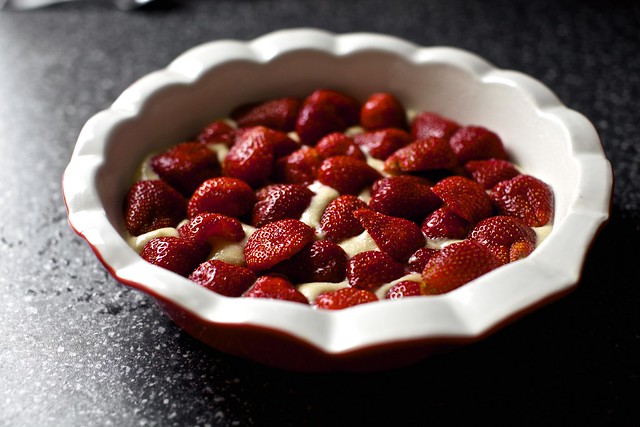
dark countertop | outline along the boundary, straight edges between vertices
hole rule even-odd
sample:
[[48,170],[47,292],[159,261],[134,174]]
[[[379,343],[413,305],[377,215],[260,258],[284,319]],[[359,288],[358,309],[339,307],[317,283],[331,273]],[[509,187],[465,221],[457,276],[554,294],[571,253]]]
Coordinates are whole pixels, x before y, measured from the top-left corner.
[[[0,426],[204,426],[369,424],[424,425],[485,421],[495,424],[638,425],[640,421],[640,287],[637,279],[640,225],[640,3],[579,1],[368,1],[236,0],[161,2],[134,12],[117,11],[109,1],[71,2],[29,12],[0,11]],[[611,220],[592,245],[578,288],[566,297],[531,314],[482,341],[407,368],[371,374],[293,374],[260,366],[211,350],[180,331],[147,296],[121,285],[109,276],[88,247],[68,226],[59,183],[81,127],[90,116],[109,105],[134,80],[169,63],[173,58],[194,45],[221,38],[250,39],[276,29],[306,26],[338,32],[375,31],[396,35],[424,45],[450,45],[474,51],[499,67],[520,70],[542,80],[570,107],[583,113],[596,125],[616,177]]]

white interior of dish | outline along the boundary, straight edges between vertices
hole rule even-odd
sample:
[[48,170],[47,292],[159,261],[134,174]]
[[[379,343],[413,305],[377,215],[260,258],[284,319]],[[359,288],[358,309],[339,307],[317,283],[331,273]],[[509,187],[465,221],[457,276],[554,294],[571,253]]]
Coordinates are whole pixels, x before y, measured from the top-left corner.
[[[199,46],[183,54],[166,69],[152,73],[130,86],[109,109],[97,114],[84,127],[63,181],[71,226],[84,236],[120,279],[133,282],[214,323],[246,323],[272,328],[304,339],[331,354],[396,340],[447,336],[472,337],[485,332],[505,318],[577,283],[586,251],[599,226],[607,218],[611,188],[611,170],[592,125],[583,116],[563,106],[550,91],[540,83],[520,73],[497,69],[471,53],[451,48],[423,48],[392,37],[370,34],[337,35],[309,29],[279,31],[250,42],[220,41]],[[409,109],[438,112],[463,124],[483,125],[497,132],[502,138],[513,161],[525,171],[552,185],[555,197],[554,230],[541,246],[527,259],[505,266],[445,295],[374,303],[332,313],[282,301],[227,298],[216,294],[170,272],[146,263],[128,246],[123,237],[122,203],[136,167],[148,153],[187,140],[207,123],[226,116],[233,107],[246,102],[282,96],[303,96],[320,87],[337,89],[363,100],[374,91],[393,91]]]

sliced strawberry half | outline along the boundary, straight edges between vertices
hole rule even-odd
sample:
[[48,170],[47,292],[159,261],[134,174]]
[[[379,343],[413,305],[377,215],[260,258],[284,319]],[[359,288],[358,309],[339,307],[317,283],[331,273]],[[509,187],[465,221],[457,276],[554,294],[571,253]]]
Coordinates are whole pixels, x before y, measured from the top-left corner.
[[376,251],[365,251],[357,254],[350,258],[347,267],[347,279],[350,286],[356,288],[372,291],[378,288],[382,285],[402,277],[405,273],[404,266],[384,252]]
[[338,282],[343,281],[346,275],[347,255],[341,247],[329,240],[318,240],[309,244],[290,258],[274,266],[273,271],[284,275],[295,283],[320,282]]
[[520,174],[520,173],[510,161],[498,159],[489,159],[487,160],[474,160],[467,162],[464,166],[464,168],[473,178],[477,182],[486,189],[491,189],[500,182],[510,179]]
[[443,179],[432,187],[432,191],[445,203],[447,207],[457,215],[469,222],[474,223],[493,214],[493,207],[491,199],[480,184],[470,179],[460,176],[452,176]]
[[426,237],[433,239],[464,239],[468,234],[470,227],[470,223],[445,206],[437,209],[427,216],[422,223],[421,228]]
[[170,236],[152,238],[144,247],[141,253],[141,257],[147,261],[153,264],[169,270],[186,277],[204,261],[209,253],[210,247],[205,244],[198,244],[192,240],[179,237]]
[[385,161],[385,170],[392,173],[427,171],[441,169],[453,169],[457,164],[457,159],[448,142],[444,138],[432,137],[417,140],[391,154]]
[[431,112],[421,112],[415,116],[411,124],[411,133],[415,139],[431,138],[432,137],[441,138],[448,140],[460,127],[460,125],[454,121],[441,115]]
[[253,208],[251,220],[251,225],[255,227],[260,227],[268,223],[284,219],[299,219],[310,203],[314,193],[305,186],[300,184],[273,184],[265,187],[257,192],[257,202]]
[[407,267],[409,271],[417,273],[422,273],[427,263],[439,249],[430,248],[426,247],[422,247],[417,250],[414,254],[412,254],[407,263]]
[[222,120],[218,120],[211,123],[201,130],[199,134],[196,136],[196,140],[202,143],[223,143],[229,147],[233,144],[236,133],[237,130],[226,122]]
[[361,234],[365,230],[360,222],[352,215],[355,210],[368,208],[367,204],[356,196],[347,194],[338,197],[329,203],[322,214],[320,221],[320,229],[326,238],[335,242],[339,242],[347,238]]
[[310,184],[316,179],[320,165],[324,159],[316,148],[308,146],[302,146],[290,154],[277,159],[273,175],[274,180],[281,183],[304,184]]
[[187,213],[190,218],[204,212],[217,213],[232,217],[238,218],[251,211],[256,200],[254,190],[244,181],[238,178],[224,177],[216,177],[205,181],[199,186],[190,199],[188,203]]
[[313,305],[316,309],[338,310],[362,304],[378,301],[377,296],[372,292],[367,290],[348,287],[322,293],[317,296]]
[[466,126],[461,128],[450,138],[449,142],[459,161],[462,164],[472,160],[492,159],[491,158],[506,160],[507,156],[502,140],[497,134],[483,127],[477,126]]
[[323,184],[332,187],[341,194],[352,194],[357,195],[366,187],[371,184],[376,180],[382,177],[380,173],[363,161],[350,156],[334,156],[323,161],[319,167],[317,179]]
[[442,202],[431,190],[431,182],[423,178],[410,175],[399,175],[379,179],[371,186],[371,198],[368,204],[371,209],[387,215],[404,218],[416,222],[421,222],[426,216],[437,208]]
[[318,154],[324,158],[328,158],[340,155],[351,156],[361,160],[366,160],[366,157],[359,147],[354,141],[354,139],[340,132],[333,132],[321,138],[315,146]]
[[246,236],[241,222],[234,218],[224,215],[213,213],[201,213],[191,218],[185,225],[181,226],[178,230],[180,236],[186,239],[190,239],[200,244],[212,244],[215,239],[222,239],[234,242],[239,242]]
[[231,297],[240,297],[257,279],[256,275],[250,270],[244,267],[217,260],[209,260],[202,263],[189,275],[189,279],[198,284],[219,294]]
[[381,160],[384,160],[401,148],[406,146],[415,139],[405,130],[393,128],[385,128],[378,130],[357,134],[353,138],[356,144],[362,147],[368,152],[371,157]]
[[519,175],[509,180],[501,182],[495,186],[491,192],[491,198],[496,206],[499,214],[518,217],[527,225],[531,227],[537,227],[545,225],[553,220],[554,208],[554,202],[553,193],[550,187],[542,181],[530,175]]
[[362,127],[368,130],[374,130],[386,128],[395,128],[404,129],[408,127],[406,112],[404,107],[398,99],[393,94],[385,92],[372,94],[365,102],[362,107],[360,113],[360,122]]
[[314,229],[300,221],[295,219],[286,219],[269,223],[262,227],[257,229],[248,239],[244,251],[245,260],[247,267],[254,271],[260,271],[268,269],[281,262],[293,256],[308,244],[314,240]]
[[292,131],[295,127],[296,119],[301,103],[299,99],[291,97],[285,97],[252,104],[244,105],[234,109],[231,113],[231,118],[235,120],[240,127],[244,127],[263,126],[277,130],[288,132]]
[[262,298],[282,300],[305,304],[309,304],[307,298],[293,286],[291,282],[285,278],[275,275],[265,275],[258,278],[254,285],[244,294],[244,297],[255,298]]
[[128,192],[124,206],[125,225],[131,235],[136,236],[164,227],[174,227],[186,216],[186,201],[182,195],[162,180],[146,180],[135,183]]
[[418,296],[422,295],[422,287],[421,283],[414,281],[406,280],[397,283],[390,287],[385,294],[385,299],[400,299],[413,296]]
[[251,186],[255,188],[265,184],[272,171],[275,159],[273,142],[271,138],[271,132],[267,127],[257,126],[243,131],[236,137],[234,145],[230,149],[222,165],[222,171],[225,176],[241,179]]
[[300,138],[301,142],[308,145],[314,145],[319,139],[328,134],[334,132],[340,132],[358,123],[360,110],[360,104],[354,99],[347,95],[333,90],[325,89],[320,89],[315,91],[305,99],[298,115],[295,129]]
[[519,218],[508,216],[493,216],[482,220],[470,231],[469,238],[485,246],[504,264],[526,257],[534,250],[537,238],[536,234],[532,228],[526,225]]

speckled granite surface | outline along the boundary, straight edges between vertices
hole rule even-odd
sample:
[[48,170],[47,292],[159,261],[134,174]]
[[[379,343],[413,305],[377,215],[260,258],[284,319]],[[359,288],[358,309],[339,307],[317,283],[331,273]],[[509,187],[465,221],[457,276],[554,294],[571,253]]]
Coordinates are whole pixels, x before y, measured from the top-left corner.
[[[640,421],[637,396],[640,391],[640,297],[637,242],[640,236],[640,4],[630,2],[530,1],[362,1],[233,0],[165,2],[131,13],[119,12],[107,1],[73,2],[26,13],[0,11],[0,426],[206,426],[371,424],[420,425],[488,420],[494,424],[539,425],[550,421],[574,425],[637,425]],[[68,228],[60,187],[61,177],[83,123],[93,114],[109,105],[129,84],[146,73],[162,67],[187,48],[206,41],[223,38],[250,39],[278,28],[310,26],[338,32],[377,31],[400,36],[424,45],[451,45],[474,51],[500,67],[524,71],[543,81],[570,107],[588,116],[598,129],[616,177],[611,221],[593,244],[580,285],[571,295],[530,315],[481,342],[405,369],[365,375],[306,375],[281,372],[252,364],[205,347],[172,325],[150,298],[116,283],[101,266],[87,245]]]

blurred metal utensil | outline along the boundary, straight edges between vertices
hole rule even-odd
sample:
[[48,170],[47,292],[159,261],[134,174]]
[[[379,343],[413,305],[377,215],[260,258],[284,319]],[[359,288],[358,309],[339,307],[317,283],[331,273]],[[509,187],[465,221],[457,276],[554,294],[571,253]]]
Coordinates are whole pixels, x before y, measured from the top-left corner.
[[[27,10],[44,7],[58,3],[73,1],[78,1],[76,0],[0,0],[0,9]],[[117,8],[123,10],[131,10],[142,6],[149,3],[154,0],[111,0]]]

